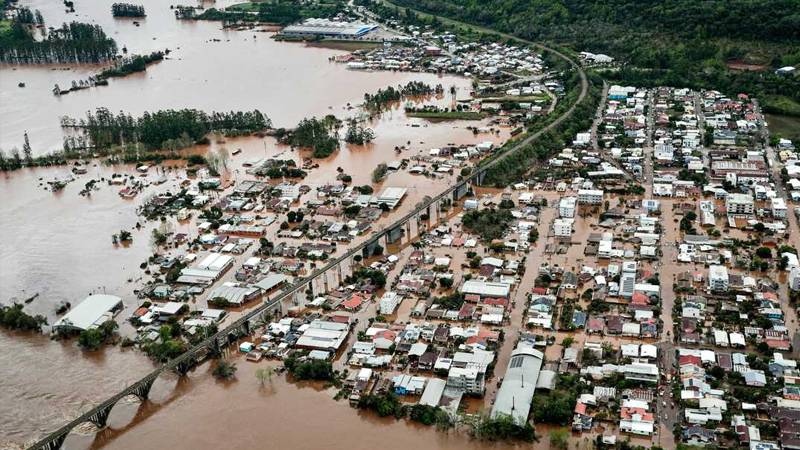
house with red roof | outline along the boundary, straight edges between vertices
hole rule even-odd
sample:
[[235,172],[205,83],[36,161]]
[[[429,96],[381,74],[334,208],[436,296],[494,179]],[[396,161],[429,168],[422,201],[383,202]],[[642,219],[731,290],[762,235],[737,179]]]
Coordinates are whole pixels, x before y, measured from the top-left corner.
[[637,407],[622,407],[620,413],[620,431],[640,435],[652,435],[654,431],[654,415],[646,410],[648,409]]
[[366,299],[360,295],[354,294],[348,299],[342,302],[342,306],[346,309],[350,311],[354,311],[359,310]]

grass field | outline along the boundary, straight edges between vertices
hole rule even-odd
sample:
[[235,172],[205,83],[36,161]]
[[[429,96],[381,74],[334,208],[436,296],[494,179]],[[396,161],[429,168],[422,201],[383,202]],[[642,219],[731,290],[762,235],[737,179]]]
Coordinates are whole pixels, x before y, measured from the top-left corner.
[[485,114],[473,111],[442,111],[440,112],[408,112],[405,114],[409,117],[413,117],[422,118],[430,120],[479,120],[484,118]]
[[259,4],[265,2],[246,2],[244,3],[240,3],[232,5],[227,7],[226,10],[232,11],[253,12],[257,12],[259,9]]
[[770,114],[766,114],[766,118],[769,128],[772,135],[790,139],[796,142],[800,142],[800,117]]
[[763,98],[763,105],[766,112],[773,114],[786,115],[800,117],[800,103],[786,96],[770,95]]

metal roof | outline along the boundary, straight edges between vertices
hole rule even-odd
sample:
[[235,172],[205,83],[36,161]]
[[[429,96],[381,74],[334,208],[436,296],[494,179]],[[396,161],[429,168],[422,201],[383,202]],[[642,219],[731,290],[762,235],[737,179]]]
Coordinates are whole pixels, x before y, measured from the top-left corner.
[[54,328],[61,327],[74,328],[84,330],[96,327],[113,318],[112,312],[122,304],[122,298],[112,295],[98,294],[89,296],[55,323]]
[[519,425],[527,422],[531,404],[543,361],[544,355],[539,351],[528,345],[522,344],[513,351],[503,382],[498,391],[491,413],[492,418],[501,415],[510,415]]

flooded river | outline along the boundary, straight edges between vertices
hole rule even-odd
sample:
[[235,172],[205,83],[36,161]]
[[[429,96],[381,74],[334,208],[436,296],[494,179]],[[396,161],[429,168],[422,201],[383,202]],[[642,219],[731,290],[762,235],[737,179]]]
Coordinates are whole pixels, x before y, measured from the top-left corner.
[[[92,88],[57,97],[50,92],[55,83],[65,87],[98,71],[98,67],[24,67],[0,66],[0,149],[21,147],[24,131],[28,132],[35,155],[61,148],[60,116],[80,117],[100,106],[137,115],[147,110],[190,107],[206,110],[262,110],[276,126],[291,127],[304,117],[335,114],[341,118],[354,114],[347,106],[359,104],[365,93],[414,80],[456,88],[458,93],[431,100],[443,105],[469,96],[470,80],[432,74],[351,71],[328,60],[343,51],[274,41],[266,31],[223,31],[219,23],[176,21],[167,1],[144,0],[147,16],[138,28],[131,20],[115,20],[110,14],[111,1],[76,2],[76,14],[66,14],[60,1],[24,0],[20,4],[41,10],[49,27],[73,20],[97,23],[131,54],[171,49],[168,59],[149,67],[146,73],[111,80],[109,86]],[[153,223],[136,230],[136,208],[151,194],[177,188],[177,176],[163,185],[151,185],[134,200],[122,200],[117,193],[120,187],[101,182],[89,198],[78,194],[88,180],[106,180],[116,173],[134,174],[133,167],[95,165],[57,194],[45,190],[45,181],[68,174],[68,168],[43,168],[0,174],[0,302],[4,304],[35,297],[25,310],[55,320],[56,304],[79,301],[89,293],[104,292],[121,296],[128,309],[136,305],[134,292],[143,273],[138,267],[152,252],[149,238]],[[465,445],[465,438],[440,435],[430,430],[416,431],[401,423],[381,423],[380,431],[345,406],[333,402],[329,393],[278,382],[274,393],[259,392],[252,374],[245,371],[242,382],[223,387],[203,373],[168,390],[174,398],[162,406],[147,405],[143,410],[156,419],[138,423],[130,432],[104,440],[111,432],[104,432],[94,447],[104,443],[113,448],[135,448],[150,447],[198,448],[212,445],[251,449],[266,441],[296,448],[322,448],[337,438],[343,447],[432,445],[447,449]],[[151,363],[140,353],[113,348],[90,355],[81,352],[74,342],[60,343],[41,336],[0,332],[0,448],[40,437],[152,369]],[[372,170],[379,163],[425,153],[428,149],[452,143],[464,144],[506,139],[508,130],[495,134],[474,134],[465,128],[475,122],[432,123],[407,118],[399,107],[370,123],[378,138],[367,147],[346,146],[324,161],[304,182],[313,188],[336,179],[338,166],[353,177],[354,184],[368,184]],[[257,158],[280,155],[300,161],[302,156],[268,138],[239,138],[210,144],[212,149],[243,150],[229,162],[233,179],[244,175],[243,162]],[[443,189],[451,179],[415,177],[403,172],[389,175],[382,185],[409,187],[404,209]],[[125,247],[112,245],[111,236],[123,229],[133,232],[133,243]],[[286,429],[315,429],[316,443],[305,433],[286,433]],[[194,232],[193,224],[172,224],[176,232]],[[120,415],[136,405],[113,412],[111,423],[119,425]],[[90,446],[79,436],[71,436],[79,445]],[[188,424],[193,431],[175,433]],[[394,149],[399,146],[409,147],[398,155]],[[274,427],[276,420],[291,427]]]
[[[136,402],[116,407],[109,420],[109,428],[97,435],[72,434],[65,443],[69,449],[198,448],[217,448],[256,449],[264,448],[305,449],[345,449],[355,450],[381,448],[391,450],[414,448],[434,448],[442,450],[476,450],[514,448],[510,443],[494,444],[475,441],[462,432],[437,432],[434,428],[392,419],[383,419],[371,413],[362,413],[349,407],[346,401],[335,402],[332,398],[335,392],[317,385],[293,384],[276,375],[262,387],[255,377],[255,369],[270,363],[253,364],[238,358],[237,380],[226,383],[214,380],[207,365],[200,366],[186,381],[158,381],[154,387],[155,400],[140,407]],[[538,431],[544,435],[539,444],[516,446],[520,448],[548,448],[546,431]]]
[[[190,22],[176,20],[167,2],[143,1],[148,15],[137,28],[130,20],[113,19],[110,12],[111,0],[76,4],[77,13],[64,15],[62,3],[43,0],[29,0],[20,3],[41,10],[48,25],[58,25],[67,19],[98,23],[122,47],[139,54],[168,49],[172,51],[167,59],[149,67],[146,72],[110,80],[110,85],[86,89],[57,97],[50,92],[55,84],[66,87],[74,80],[85,79],[98,71],[98,67],[90,66],[73,67],[57,66],[52,67],[0,66],[0,143],[5,150],[22,145],[23,133],[27,130],[35,155],[62,148],[62,139],[59,118],[65,115],[81,119],[87,111],[102,107],[138,115],[143,112],[169,108],[195,108],[207,111],[259,110],[271,118],[276,127],[294,127],[302,118],[340,112],[343,105],[360,103],[364,95],[385,87],[417,80],[449,87],[454,84],[466,90],[470,84],[468,80],[427,74],[351,71],[340,65],[327,59],[344,51],[274,41],[267,32],[222,30],[219,22]],[[17,87],[18,82],[25,82],[26,88]]]

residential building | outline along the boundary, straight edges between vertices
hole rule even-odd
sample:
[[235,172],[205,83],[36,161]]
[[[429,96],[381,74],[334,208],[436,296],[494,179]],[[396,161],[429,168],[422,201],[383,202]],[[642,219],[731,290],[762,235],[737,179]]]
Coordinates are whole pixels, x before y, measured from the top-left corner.
[[553,232],[556,237],[571,237],[573,227],[574,219],[566,219],[562,218],[560,219],[555,219],[553,223]]
[[771,200],[771,205],[772,213],[773,217],[782,219],[786,218],[787,214],[787,207],[786,203],[784,199],[780,197],[773,197]]
[[709,283],[709,290],[716,292],[726,292],[729,288],[729,275],[726,267],[721,265],[711,265],[709,268],[709,275],[708,279]]
[[655,364],[638,362],[632,362],[632,363],[622,366],[622,369],[625,379],[632,380],[643,381],[653,383],[657,383],[659,379],[659,369]]
[[603,202],[603,190],[584,189],[578,190],[578,203],[581,204],[597,205]]
[[633,434],[648,436],[653,434],[655,425],[655,419],[653,414],[647,411],[647,409],[639,407],[622,407],[620,411],[620,431]]
[[800,267],[793,267],[790,272],[788,282],[790,290],[796,291],[800,290]]
[[729,193],[726,198],[725,202],[726,210],[729,215],[740,215],[749,216],[754,213],[754,200],[749,194]]
[[576,197],[562,197],[559,202],[559,216],[562,218],[573,218],[575,215],[576,203],[577,201]]

